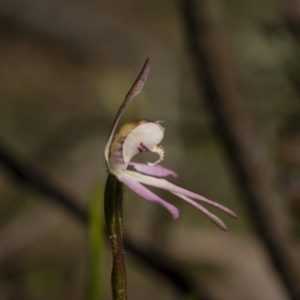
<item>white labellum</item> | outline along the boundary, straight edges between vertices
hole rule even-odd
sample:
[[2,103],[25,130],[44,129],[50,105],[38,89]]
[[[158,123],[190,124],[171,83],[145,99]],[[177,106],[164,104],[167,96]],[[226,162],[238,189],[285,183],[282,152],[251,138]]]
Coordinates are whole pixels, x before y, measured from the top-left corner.
[[116,135],[111,145],[110,150],[110,158],[109,162],[111,173],[118,173],[118,171],[122,171],[126,170],[128,165],[132,158],[132,157],[141,152],[155,152],[159,154],[159,160],[154,163],[149,164],[151,165],[159,163],[163,159],[164,153],[163,149],[157,146],[163,138],[164,134],[164,128],[157,122],[150,121],[144,120],[129,122],[124,125]]

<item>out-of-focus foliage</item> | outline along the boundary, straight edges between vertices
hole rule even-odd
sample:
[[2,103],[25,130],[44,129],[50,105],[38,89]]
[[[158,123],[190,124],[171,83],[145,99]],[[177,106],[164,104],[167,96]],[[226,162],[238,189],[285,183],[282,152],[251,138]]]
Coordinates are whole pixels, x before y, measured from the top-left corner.
[[89,203],[89,222],[88,226],[89,246],[89,253],[88,260],[89,258],[88,283],[88,300],[96,300],[100,298],[102,293],[102,277],[101,275],[102,271],[101,269],[103,257],[102,256],[102,249],[104,249],[104,243],[105,241],[103,235],[104,235],[102,214],[101,213],[101,209],[103,201],[103,186],[102,182],[96,181],[95,186],[92,191],[92,194]]

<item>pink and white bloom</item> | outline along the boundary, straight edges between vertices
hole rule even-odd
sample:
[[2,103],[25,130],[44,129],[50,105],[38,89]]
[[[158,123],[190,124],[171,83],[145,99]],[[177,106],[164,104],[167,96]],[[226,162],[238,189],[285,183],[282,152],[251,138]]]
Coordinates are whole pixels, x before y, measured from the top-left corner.
[[[158,164],[164,157],[164,150],[157,145],[162,141],[164,134],[164,130],[159,121],[141,120],[130,122],[125,124],[115,136],[115,131],[121,116],[125,108],[134,97],[141,91],[148,76],[150,69],[149,59],[147,59],[140,74],[125,98],[119,109],[114,121],[105,150],[105,158],[110,172],[116,176],[120,182],[122,182],[133,191],[137,194],[150,201],[157,202],[166,208],[172,215],[176,219],[179,215],[178,209],[173,205],[164,200],[145,187],[143,184],[167,190],[189,203],[198,209],[215,224],[226,232],[227,228],[223,221],[194,200],[201,201],[222,211],[234,218],[238,218],[234,212],[220,204],[212,201],[202,196],[179,187],[160,177],[170,176],[177,177],[177,174],[171,170],[169,170]],[[158,153],[159,158],[156,162],[145,164],[131,162],[131,158],[140,152],[146,152],[146,151]],[[130,166],[137,171],[128,170],[128,166]]]

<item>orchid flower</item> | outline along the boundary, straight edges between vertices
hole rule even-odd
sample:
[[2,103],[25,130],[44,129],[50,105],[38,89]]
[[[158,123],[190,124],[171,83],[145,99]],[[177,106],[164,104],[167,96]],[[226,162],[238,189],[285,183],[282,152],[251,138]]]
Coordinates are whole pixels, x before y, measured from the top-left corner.
[[[158,164],[164,157],[164,149],[157,145],[162,141],[164,134],[164,130],[159,121],[141,120],[126,123],[115,136],[115,131],[121,116],[125,108],[134,97],[141,91],[148,76],[150,69],[149,59],[147,59],[143,67],[141,72],[125,98],[119,109],[115,118],[113,124],[105,150],[105,157],[110,173],[114,174],[119,181],[123,183],[134,192],[147,200],[159,203],[163,206],[170,212],[174,219],[178,218],[179,212],[177,208],[173,205],[164,200],[146,188],[143,184],[163,189],[168,191],[194,206],[220,228],[225,231],[228,230],[223,221],[215,215],[210,212],[195,200],[201,201],[222,211],[234,218],[239,218],[233,211],[222,205],[197,194],[179,187],[160,177],[170,176],[177,177],[176,173]],[[144,164],[131,162],[131,159],[140,152],[153,152],[159,154],[159,159],[153,163]],[[128,170],[128,166],[130,166],[137,171]]]

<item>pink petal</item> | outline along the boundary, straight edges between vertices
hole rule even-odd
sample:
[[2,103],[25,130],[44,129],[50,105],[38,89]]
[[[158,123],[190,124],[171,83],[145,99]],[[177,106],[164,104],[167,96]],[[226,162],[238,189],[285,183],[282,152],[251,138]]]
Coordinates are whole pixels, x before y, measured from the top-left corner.
[[177,193],[173,193],[176,195],[192,205],[201,211],[206,216],[216,225],[221,229],[225,231],[228,231],[228,229],[224,222],[219,218],[215,215],[211,213],[205,208],[201,205],[197,203],[191,199],[183,195]]
[[151,166],[146,164],[131,162],[130,161],[129,165],[134,167],[134,169],[138,171],[146,174],[149,175],[161,177],[169,176],[170,175],[176,178],[179,176],[174,172],[173,171],[163,167],[164,166],[158,165],[153,165]]
[[202,196],[192,192],[179,187],[171,183],[164,179],[157,178],[148,176],[143,174],[132,171],[127,170],[126,173],[132,177],[137,181],[148,185],[164,189],[169,191],[173,193],[176,193],[190,197],[208,204],[224,212],[230,216],[234,218],[238,218],[238,216],[232,211],[226,207],[218,203],[212,201]]
[[171,204],[165,201],[156,195],[131,177],[131,176],[124,173],[121,175],[117,176],[118,180],[122,182],[126,185],[137,194],[141,196],[147,200],[159,203],[160,204],[166,208],[172,215],[175,220],[179,217],[179,212],[177,208]]

